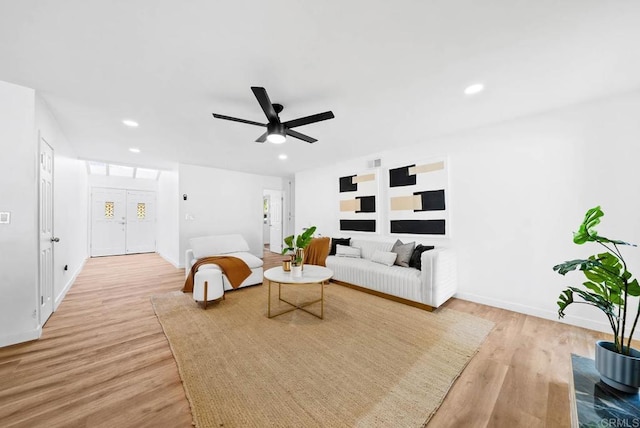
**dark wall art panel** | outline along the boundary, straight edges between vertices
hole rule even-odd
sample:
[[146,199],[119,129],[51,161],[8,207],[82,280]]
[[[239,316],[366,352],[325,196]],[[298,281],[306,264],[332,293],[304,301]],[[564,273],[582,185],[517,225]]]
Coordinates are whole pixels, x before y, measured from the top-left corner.
[[414,192],[413,194],[421,197],[421,208],[413,210],[416,212],[423,211],[432,211],[445,210],[445,193],[444,188],[440,190],[430,191]]
[[353,182],[353,177],[355,177],[355,175],[350,176],[340,177],[339,180],[340,191],[341,193],[346,192],[354,192],[358,190],[358,184],[357,182]]
[[396,187],[416,185],[416,174],[409,174],[409,168],[415,167],[415,164],[389,170],[389,182],[390,187]]
[[365,196],[361,197],[356,197],[360,202],[360,209],[355,211],[357,212],[355,213],[375,213],[376,211],[376,203],[375,196]]
[[406,234],[421,234],[442,235],[446,234],[445,219],[438,219],[434,220],[391,220],[391,233]]
[[349,220],[342,219],[340,222],[340,230],[345,231],[373,232],[377,231],[376,230],[376,220]]

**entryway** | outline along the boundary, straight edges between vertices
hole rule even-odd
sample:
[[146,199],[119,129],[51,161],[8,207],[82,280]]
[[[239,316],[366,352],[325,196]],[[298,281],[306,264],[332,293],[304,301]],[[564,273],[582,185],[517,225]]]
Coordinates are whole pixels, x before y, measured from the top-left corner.
[[283,191],[279,190],[265,190],[263,192],[263,231],[264,229],[263,239],[266,249],[273,252],[279,253],[282,251],[283,237]]
[[155,252],[156,248],[156,194],[152,191],[146,191],[93,187],[91,195],[91,249],[90,253],[92,257],[114,255]]

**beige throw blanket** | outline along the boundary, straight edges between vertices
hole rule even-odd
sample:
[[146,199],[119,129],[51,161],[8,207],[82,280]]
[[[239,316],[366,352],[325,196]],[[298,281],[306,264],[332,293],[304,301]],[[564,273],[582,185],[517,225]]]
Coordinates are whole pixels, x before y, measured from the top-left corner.
[[199,267],[205,264],[215,264],[219,266],[228,279],[234,289],[240,286],[244,280],[251,275],[251,270],[243,260],[236,257],[228,256],[212,256],[197,260],[191,269],[187,277],[182,292],[193,292],[194,277]]

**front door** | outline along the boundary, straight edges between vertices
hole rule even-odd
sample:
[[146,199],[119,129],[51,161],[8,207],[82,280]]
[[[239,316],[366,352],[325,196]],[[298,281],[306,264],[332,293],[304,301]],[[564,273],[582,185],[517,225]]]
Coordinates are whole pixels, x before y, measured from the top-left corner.
[[126,245],[126,190],[119,189],[99,188],[92,188],[92,208],[91,212],[92,224],[91,229],[92,233],[91,238],[91,256],[96,256],[119,255],[125,254]]
[[42,138],[40,138],[39,149],[39,187],[38,191],[39,195],[39,287],[40,325],[44,325],[53,312],[53,244],[58,238],[54,238],[53,223],[53,148]]
[[151,252],[155,252],[156,248],[156,242],[155,237],[156,233],[155,206],[155,192],[145,191],[136,191],[128,190],[127,195],[126,254]]

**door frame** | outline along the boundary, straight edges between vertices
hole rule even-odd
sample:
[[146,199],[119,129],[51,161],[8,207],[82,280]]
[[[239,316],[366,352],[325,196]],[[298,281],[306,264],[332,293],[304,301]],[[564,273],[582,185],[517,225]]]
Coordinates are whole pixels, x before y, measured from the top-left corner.
[[[272,207],[272,202],[273,198],[277,195],[280,199],[280,235],[281,233],[280,241],[277,245],[277,248],[281,248],[284,244],[283,240],[286,235],[285,228],[284,229],[285,223],[284,219],[285,213],[285,206],[284,202],[285,191],[281,189],[267,189],[263,189],[263,195],[262,200],[264,204],[265,197],[268,197],[269,201],[268,219],[269,223],[269,233],[271,233],[271,216],[273,212]],[[270,236],[270,251],[274,252],[274,245],[273,241]],[[264,241],[263,243],[263,249],[264,247]]]

